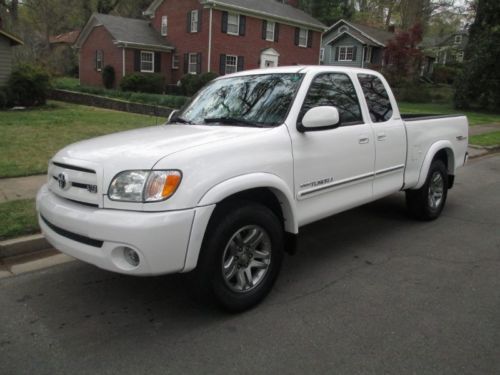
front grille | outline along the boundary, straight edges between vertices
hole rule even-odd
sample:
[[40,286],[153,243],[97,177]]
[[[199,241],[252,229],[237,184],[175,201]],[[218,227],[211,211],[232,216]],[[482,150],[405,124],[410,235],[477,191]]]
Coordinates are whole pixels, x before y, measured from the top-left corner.
[[49,222],[45,217],[41,216],[41,218],[45,224],[55,232],[60,235],[74,241],[98,248],[101,248],[103,245],[103,241],[98,240],[94,239],[74,233],[61,228]]
[[70,165],[56,162],[52,162],[52,164],[61,168],[73,170],[82,172],[95,174],[97,173],[93,170],[77,166]]

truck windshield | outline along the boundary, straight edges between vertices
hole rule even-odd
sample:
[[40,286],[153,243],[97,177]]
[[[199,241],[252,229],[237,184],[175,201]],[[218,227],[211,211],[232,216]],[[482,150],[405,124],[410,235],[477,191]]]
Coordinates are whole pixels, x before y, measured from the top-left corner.
[[284,73],[282,74],[264,74],[225,78],[214,81],[199,92],[197,96],[172,118],[171,122],[176,123],[221,125],[267,127],[276,126],[284,122],[294,98],[302,80],[303,74],[293,73]]

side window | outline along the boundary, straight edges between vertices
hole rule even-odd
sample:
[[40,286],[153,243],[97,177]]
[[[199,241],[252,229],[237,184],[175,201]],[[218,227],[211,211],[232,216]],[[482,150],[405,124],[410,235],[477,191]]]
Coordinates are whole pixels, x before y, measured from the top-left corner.
[[320,106],[336,106],[339,112],[341,125],[353,125],[363,123],[361,111],[358,98],[353,84],[351,80],[347,75],[340,73],[323,73],[314,78],[303,104],[299,117],[299,121],[301,121],[306,112],[312,108]]
[[376,123],[388,121],[392,116],[393,112],[392,106],[387,92],[381,80],[375,76],[367,74],[359,74],[358,78],[362,87],[369,111],[372,122]]

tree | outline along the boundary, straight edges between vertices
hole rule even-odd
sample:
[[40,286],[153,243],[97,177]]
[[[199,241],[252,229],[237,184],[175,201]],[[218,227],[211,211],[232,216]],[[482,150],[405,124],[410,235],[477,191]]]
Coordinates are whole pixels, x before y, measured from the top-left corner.
[[500,107],[500,64],[498,64],[500,57],[500,2],[497,0],[477,0],[476,7],[476,17],[470,29],[469,41],[465,51],[464,66],[466,66],[461,75],[456,81],[456,85],[455,104],[457,108],[466,109],[472,107],[476,107],[487,110],[498,111]]
[[301,0],[299,4],[301,8],[326,25],[329,26],[331,25],[340,19],[351,19],[354,13],[354,8],[349,0]]

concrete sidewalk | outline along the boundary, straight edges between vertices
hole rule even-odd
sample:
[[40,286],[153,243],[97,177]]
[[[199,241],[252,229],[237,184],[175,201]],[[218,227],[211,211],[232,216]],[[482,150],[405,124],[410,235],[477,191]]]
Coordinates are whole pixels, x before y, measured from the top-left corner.
[[38,175],[34,176],[13,178],[0,179],[0,203],[16,200],[25,199],[30,199],[35,197],[37,192],[40,188],[47,180],[47,175]]

